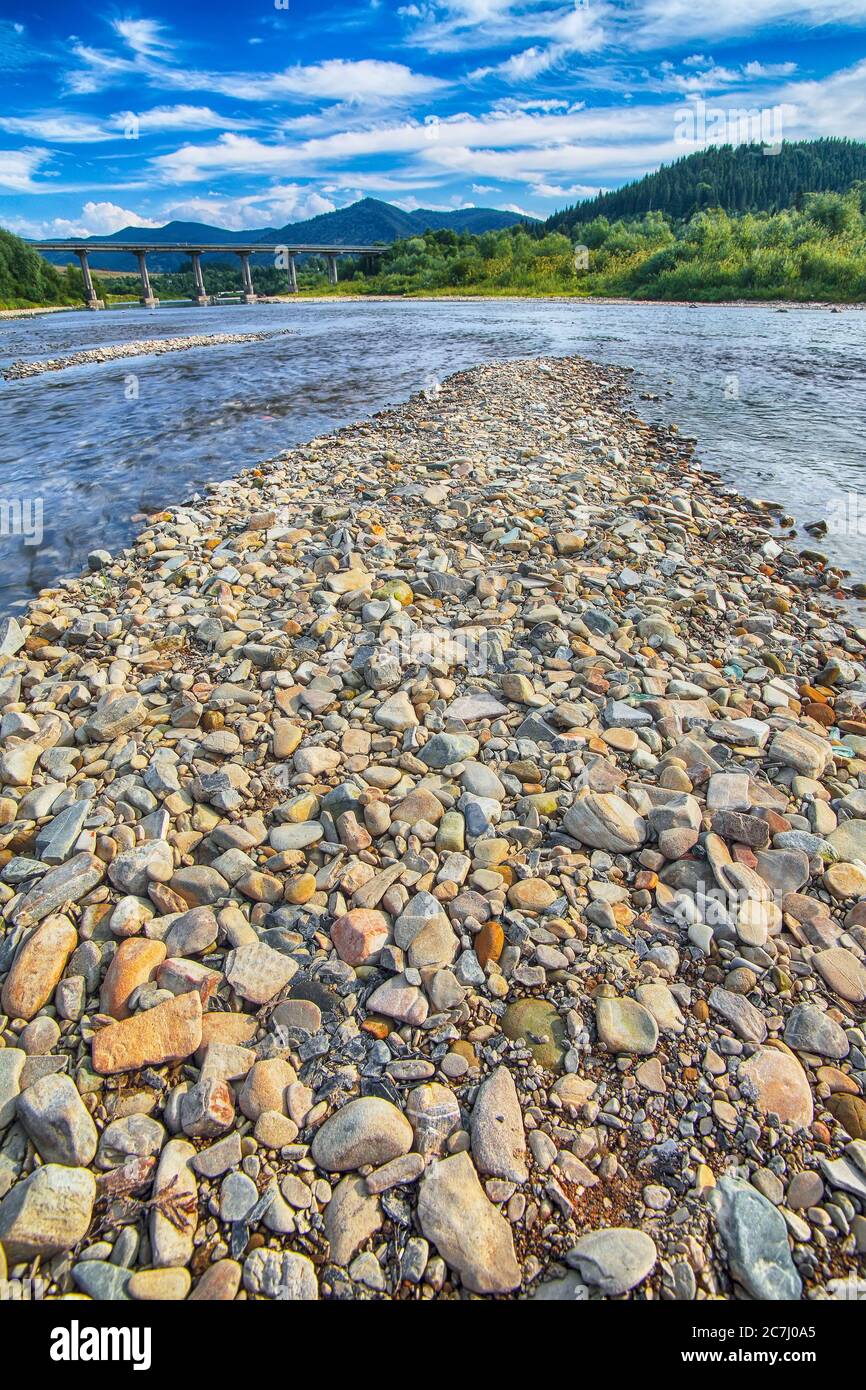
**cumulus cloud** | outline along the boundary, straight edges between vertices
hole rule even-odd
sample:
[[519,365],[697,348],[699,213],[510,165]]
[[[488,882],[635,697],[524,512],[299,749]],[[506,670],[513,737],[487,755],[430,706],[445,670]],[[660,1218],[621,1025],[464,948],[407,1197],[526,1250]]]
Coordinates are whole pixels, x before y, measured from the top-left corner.
[[80,216],[76,218],[63,218],[59,217],[43,220],[34,220],[15,218],[8,222],[10,229],[22,235],[41,240],[85,237],[110,234],[128,226],[151,228],[162,225],[162,221],[149,219],[113,203],[88,201],[83,205]]
[[279,227],[289,222],[298,221],[335,210],[335,203],[312,188],[294,184],[274,186],[262,194],[234,197],[211,195],[187,199],[169,206],[167,220],[200,221],[239,231],[267,226]]

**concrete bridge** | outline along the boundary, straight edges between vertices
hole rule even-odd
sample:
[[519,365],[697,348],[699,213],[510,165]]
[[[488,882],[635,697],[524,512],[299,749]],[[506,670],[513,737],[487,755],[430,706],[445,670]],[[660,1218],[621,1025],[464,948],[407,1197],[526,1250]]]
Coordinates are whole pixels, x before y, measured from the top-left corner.
[[178,252],[188,255],[192,262],[195,291],[192,301],[195,305],[206,306],[211,302],[205,288],[201,262],[202,254],[236,254],[240,258],[243,284],[243,302],[251,304],[256,302],[249,257],[255,254],[273,254],[276,268],[287,270],[289,293],[298,291],[295,257],[302,254],[313,254],[324,256],[327,262],[329,280],[332,285],[337,285],[337,257],[343,255],[380,256],[388,247],[359,245],[329,246],[299,244],[294,245],[258,243],[240,244],[128,243],[114,242],[97,245],[70,241],[47,241],[33,244],[37,251],[68,252],[76,255],[80,261],[84,283],[86,307],[94,310],[104,308],[104,302],[97,297],[88,259],[90,253],[123,253],[135,255],[138,261],[141,288],[140,303],[147,307],[156,307],[160,301],[153,296],[146,260],[148,252]]

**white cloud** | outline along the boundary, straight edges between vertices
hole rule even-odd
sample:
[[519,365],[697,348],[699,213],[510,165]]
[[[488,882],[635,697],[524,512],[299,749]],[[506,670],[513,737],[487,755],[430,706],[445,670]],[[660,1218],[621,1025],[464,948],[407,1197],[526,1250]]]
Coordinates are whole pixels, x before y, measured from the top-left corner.
[[[291,170],[359,186],[371,159],[390,160],[387,177],[430,184],[460,175],[481,184],[502,180],[561,190],[569,197],[639,175],[701,146],[682,141],[682,97],[662,102],[633,103],[562,111],[497,107],[481,115],[460,114],[430,123],[414,120],[372,122],[321,136],[269,142],[251,135],[226,133],[212,143],[189,143],[153,161],[160,179],[178,184],[199,182],[225,176],[265,174],[278,177]],[[768,81],[764,75],[748,80],[744,74],[713,103],[732,113],[780,106],[784,111],[784,138],[807,138],[829,133],[863,138],[866,132],[866,62],[818,81]]]
[[45,220],[31,220],[19,218],[7,219],[7,225],[18,234],[39,240],[76,238],[110,234],[128,226],[151,228],[162,225],[161,221],[150,220],[110,202],[91,202],[84,203],[80,217],[71,219],[58,217]]
[[226,197],[215,194],[171,204],[165,220],[181,220],[206,222],[237,231],[268,226],[279,227],[289,222],[298,221],[335,210],[335,203],[311,188],[293,184],[275,186],[260,194],[235,197]]
[[137,112],[118,112],[102,121],[73,113],[52,112],[32,114],[28,116],[0,116],[0,128],[10,134],[61,144],[98,143],[125,138],[130,127],[146,134],[169,131],[251,128],[251,122],[225,117],[207,107],[180,104],[173,106],[163,106]]
[[[525,62],[542,61],[535,48],[550,49],[547,66],[570,54],[608,47],[620,50],[648,50],[752,35],[765,31],[826,26],[861,29],[866,23],[864,0],[713,0],[713,4],[696,4],[694,0],[584,0],[434,0],[422,4],[407,5],[398,11],[409,27],[413,42],[422,43],[431,51],[479,51],[519,45]],[[485,70],[508,78],[511,58],[497,68]]]
[[634,0],[634,42],[636,47],[647,49],[684,43],[753,35],[766,30],[809,28],[832,25],[861,28],[866,24],[866,8],[862,0],[713,0],[713,4],[695,4],[693,0]]
[[568,186],[562,186],[541,181],[533,186],[532,191],[535,196],[548,199],[570,200],[591,198],[604,191],[603,187],[584,184],[575,184]]
[[277,72],[214,72],[172,66],[169,42],[161,37],[162,26],[146,21],[118,21],[114,27],[134,53],[132,58],[79,43],[73,44],[72,53],[81,65],[67,76],[67,86],[76,93],[92,93],[132,78],[156,88],[186,92],[203,91],[244,101],[259,102],[278,99],[309,102],[334,100],[351,105],[389,106],[440,92],[450,85],[442,79],[419,73],[400,62],[372,58],[356,59],[331,59],[311,64],[298,63]]
[[0,128],[10,134],[64,144],[69,143],[87,143],[103,141],[112,137],[111,133],[98,121],[88,117],[72,114],[48,113],[41,115],[33,115],[25,117],[0,116]]
[[112,25],[118,35],[133,52],[147,58],[160,58],[168,55],[172,49],[172,44],[165,34],[165,26],[158,21],[147,19],[127,19],[112,20]]
[[38,191],[39,186],[35,183],[32,176],[51,158],[49,150],[33,148],[26,148],[18,150],[0,150],[0,186],[16,193],[24,193]]

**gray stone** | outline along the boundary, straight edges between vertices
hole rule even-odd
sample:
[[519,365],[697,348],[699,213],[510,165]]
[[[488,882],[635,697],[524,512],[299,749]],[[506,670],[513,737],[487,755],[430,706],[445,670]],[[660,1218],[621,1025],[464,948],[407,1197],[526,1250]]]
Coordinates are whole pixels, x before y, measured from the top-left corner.
[[66,1074],[46,1075],[23,1091],[18,1100],[18,1119],[25,1127],[44,1162],[63,1164],[74,1168],[89,1166],[97,1151],[98,1135],[93,1119],[85,1107],[74,1082]]
[[479,1087],[472,1113],[471,1124],[472,1155],[477,1169],[480,1173],[521,1183],[527,1180],[526,1141],[521,1109],[513,1077],[505,1065],[497,1068]]
[[836,1060],[840,1060],[848,1055],[850,1046],[848,1038],[841,1027],[815,1006],[804,1004],[795,1007],[789,1016],[784,1030],[784,1041],[794,1050]]
[[777,1209],[750,1184],[730,1177],[722,1177],[710,1198],[724,1245],[731,1274],[753,1298],[761,1300],[796,1300],[801,1297],[802,1283],[791,1258],[785,1221]]
[[251,1294],[281,1301],[312,1301],[318,1299],[318,1287],[315,1266],[306,1256],[289,1251],[278,1251],[259,1248],[246,1257],[243,1268],[243,1287]]
[[26,1178],[16,1183],[0,1203],[0,1239],[9,1263],[28,1262],[38,1257],[47,1258],[70,1249],[83,1239],[90,1224],[97,1183],[87,1168],[74,1168],[50,1163],[36,1169]]
[[567,1263],[578,1272],[584,1281],[611,1297],[624,1294],[642,1282],[654,1269],[657,1259],[657,1250],[654,1242],[649,1235],[637,1229],[621,1227],[593,1231],[583,1235],[566,1255]]
[[312,1156],[317,1165],[326,1172],[350,1171],[368,1164],[379,1165],[411,1150],[413,1142],[412,1127],[399,1109],[380,1097],[371,1096],[358,1098],[348,1102],[318,1129],[312,1143]]

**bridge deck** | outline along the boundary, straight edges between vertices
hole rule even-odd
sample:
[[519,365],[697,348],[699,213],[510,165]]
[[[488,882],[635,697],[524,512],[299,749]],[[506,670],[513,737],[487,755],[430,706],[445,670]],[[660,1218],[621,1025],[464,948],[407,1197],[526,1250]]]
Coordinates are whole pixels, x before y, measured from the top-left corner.
[[385,253],[388,248],[384,246],[350,245],[325,245],[274,243],[237,243],[223,244],[138,242],[134,243],[104,242],[42,241],[33,244],[34,249],[41,251],[69,251],[74,253],[85,252],[93,254],[107,252],[130,253],[144,252],[153,253],[162,252],[207,254],[212,253],[270,253],[342,255],[351,254],[375,255]]

